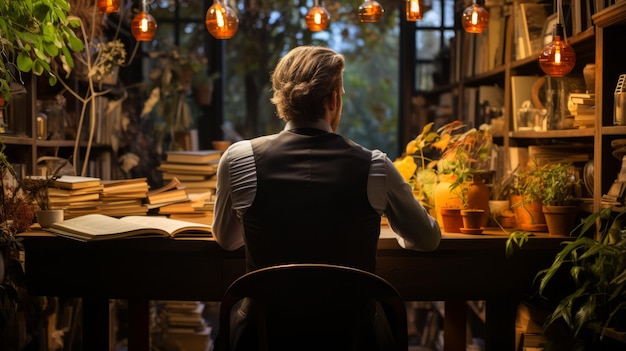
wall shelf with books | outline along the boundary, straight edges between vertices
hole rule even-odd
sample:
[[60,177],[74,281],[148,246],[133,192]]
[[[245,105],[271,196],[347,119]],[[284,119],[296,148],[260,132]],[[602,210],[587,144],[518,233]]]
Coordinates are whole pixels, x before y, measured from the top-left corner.
[[76,156],[77,160],[71,160],[77,167],[79,174],[85,159],[85,149],[90,147],[89,168],[105,170],[106,174],[99,173],[94,175],[104,179],[111,179],[117,175],[112,174],[113,166],[103,164],[116,157],[111,157],[112,149],[110,145],[95,140],[90,146],[83,136],[76,146],[75,140],[71,137],[74,131],[67,125],[70,117],[67,110],[61,119],[66,119],[60,126],[61,130],[59,135],[52,135],[50,127],[50,116],[43,117],[43,124],[38,125],[38,120],[42,116],[37,111],[41,106],[41,101],[47,101],[51,99],[44,93],[39,92],[40,87],[36,79],[29,75],[24,75],[24,87],[25,91],[14,96],[15,102],[12,108],[8,110],[4,122],[9,125],[0,132],[1,141],[8,147],[4,150],[9,160],[13,163],[22,165],[23,175],[39,175],[37,160],[43,156],[55,156],[69,159],[74,156],[74,148],[79,147]]
[[[576,53],[576,64],[572,72],[564,78],[551,78],[544,75],[539,66],[538,59],[541,45],[525,46],[530,50],[522,56],[518,51],[516,25],[516,7],[531,0],[514,0],[510,2],[491,2],[489,6],[497,7],[497,25],[505,40],[496,44],[504,49],[501,63],[495,62],[484,65],[477,62],[477,46],[489,41],[478,36],[489,36],[488,31],[482,34],[466,34],[461,27],[457,30],[451,60],[451,71],[455,72],[449,85],[434,88],[428,98],[436,103],[438,95],[452,94],[452,118],[466,121],[474,104],[467,100],[476,98],[477,94],[467,90],[475,90],[483,86],[500,86],[503,90],[504,125],[501,131],[494,132],[496,143],[505,147],[521,147],[533,145],[568,144],[584,144],[592,146],[594,163],[603,167],[594,167],[594,190],[593,209],[598,210],[603,206],[602,195],[607,193],[620,171],[622,163],[615,155],[614,144],[626,138],[626,115],[618,122],[614,121],[616,84],[621,76],[626,75],[621,43],[626,35],[626,1],[610,2],[603,5],[598,2],[576,2],[572,10],[567,3],[564,12],[569,17],[563,25],[567,28],[566,39]],[[515,92],[521,89],[526,94],[522,101],[529,100],[534,105],[537,100],[549,107],[545,93],[555,86],[547,84],[559,84],[558,88],[569,87],[563,94],[563,99],[569,99],[569,93],[591,93],[593,104],[583,110],[579,104],[574,111],[569,105],[553,115],[562,116],[557,125],[554,121],[543,122],[540,127],[522,128],[518,126],[519,98],[514,98]],[[532,29],[535,40],[549,40],[556,17],[553,6],[545,6],[545,21],[539,21]],[[535,82],[529,82],[521,88],[512,82],[518,76],[534,77]],[[584,78],[585,74],[595,80],[595,86],[590,89]],[[477,115],[469,119],[478,123],[489,119]],[[457,8],[463,8],[464,0],[457,0]],[[579,4],[585,8],[581,10],[574,7]],[[539,22],[544,27],[539,30]],[[544,37],[537,37],[538,33]]]
[[[611,5],[595,13],[592,17],[595,26],[596,48],[596,118],[597,124],[594,147],[596,159],[602,162],[595,162],[603,167],[595,167],[594,174],[595,179],[601,179],[594,183],[594,191],[603,195],[609,192],[613,184],[619,180],[620,169],[625,165],[622,157],[623,151],[619,145],[626,135],[626,124],[623,119],[616,120],[616,107],[615,100],[617,83],[622,75],[626,74],[624,63],[623,49],[621,44],[626,33],[626,2],[622,1]],[[598,208],[603,205],[601,199],[597,199],[595,204]]]

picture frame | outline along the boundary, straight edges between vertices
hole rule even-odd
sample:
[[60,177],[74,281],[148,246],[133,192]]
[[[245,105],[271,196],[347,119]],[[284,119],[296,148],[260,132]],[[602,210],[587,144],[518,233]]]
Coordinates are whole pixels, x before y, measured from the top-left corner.
[[553,39],[553,33],[554,27],[558,22],[558,13],[553,13],[547,17],[544,25],[542,33],[543,41],[543,45],[544,47],[550,43]]

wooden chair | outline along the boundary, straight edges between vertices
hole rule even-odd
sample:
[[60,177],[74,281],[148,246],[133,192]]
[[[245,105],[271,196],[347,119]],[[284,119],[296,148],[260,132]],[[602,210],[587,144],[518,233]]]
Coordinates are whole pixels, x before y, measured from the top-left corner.
[[255,350],[364,350],[380,341],[381,337],[376,337],[372,325],[373,306],[377,306],[377,321],[386,320],[388,343],[383,346],[383,351],[408,350],[408,340],[406,306],[396,289],[384,279],[374,274],[355,268],[325,264],[289,264],[260,269],[243,275],[230,285],[224,295],[220,308],[219,336],[216,343],[217,351],[231,351],[231,317],[239,301],[249,298],[254,307],[248,315],[247,321],[257,334]]

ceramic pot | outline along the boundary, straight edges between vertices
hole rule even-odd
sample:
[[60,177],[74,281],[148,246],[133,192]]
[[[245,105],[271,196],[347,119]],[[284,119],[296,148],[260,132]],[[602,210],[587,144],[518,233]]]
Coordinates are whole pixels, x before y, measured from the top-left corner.
[[486,211],[479,209],[464,209],[460,211],[463,223],[463,228],[468,229],[479,229],[482,227],[483,217]]
[[464,227],[463,226],[463,220],[461,216],[461,208],[441,208],[439,212],[442,218],[442,223],[443,231],[449,233],[461,233],[460,228]]
[[441,213],[441,208],[461,208],[462,202],[458,195],[450,191],[450,186],[456,181],[456,176],[451,174],[440,174],[439,177],[439,183],[435,186],[434,193],[434,201],[437,222],[442,226],[444,225],[443,220]]
[[514,214],[511,209],[511,205],[510,200],[489,200],[488,206],[490,211],[489,216],[493,223],[488,223],[489,226],[498,226],[498,224],[503,227],[512,227],[515,225]]
[[483,211],[481,215],[480,223],[480,227],[486,227],[489,219],[489,201],[491,196],[489,188],[485,184],[484,180],[477,174],[473,179],[472,183],[469,185],[467,195],[467,209],[479,209]]
[[511,206],[514,210],[517,225],[520,229],[533,232],[547,232],[547,227],[545,217],[543,213],[541,202],[536,200],[526,204],[522,197],[523,196],[515,195],[511,197]]
[[595,92],[596,70],[596,65],[594,64],[587,64],[583,69],[583,77],[585,84],[585,86],[587,93],[593,93]]
[[54,223],[60,222],[64,220],[64,213],[63,209],[55,209],[51,210],[40,210],[36,211],[36,215],[37,223],[43,228],[48,228]]
[[569,236],[570,234],[577,224],[576,217],[579,211],[579,206],[543,206],[542,210],[545,216],[546,221],[549,234],[556,236]]

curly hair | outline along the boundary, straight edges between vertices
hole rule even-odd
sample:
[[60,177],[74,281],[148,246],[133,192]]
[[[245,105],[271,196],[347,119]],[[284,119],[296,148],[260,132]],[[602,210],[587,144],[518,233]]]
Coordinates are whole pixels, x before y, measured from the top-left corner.
[[317,46],[301,46],[295,48],[280,59],[271,77],[273,96],[270,101],[276,106],[278,116],[285,121],[298,120],[316,120],[324,117],[324,100],[340,89],[341,80],[346,61],[342,55],[329,48]]

